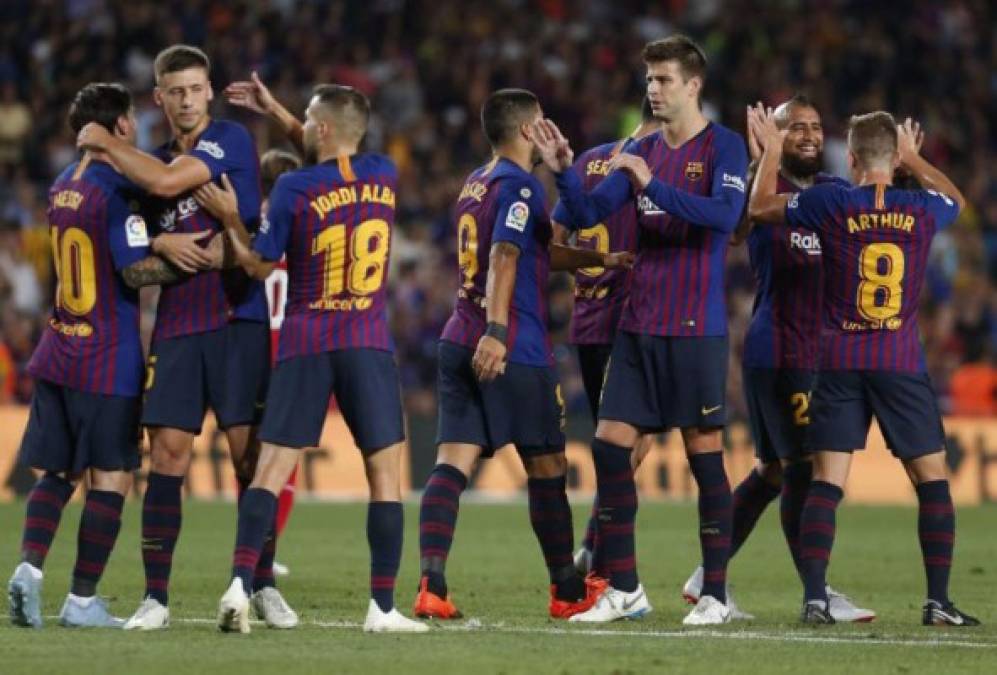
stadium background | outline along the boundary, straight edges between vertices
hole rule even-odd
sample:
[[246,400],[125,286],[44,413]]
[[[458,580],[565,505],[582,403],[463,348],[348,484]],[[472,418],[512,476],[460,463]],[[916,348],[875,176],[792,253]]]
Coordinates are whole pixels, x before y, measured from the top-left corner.
[[[88,81],[121,80],[135,92],[140,146],[148,150],[163,141],[168,130],[152,99],[151,58],[164,46],[183,41],[204,47],[212,59],[215,91],[256,69],[288,108],[301,112],[314,83],[335,81],[354,85],[370,95],[376,112],[365,148],[390,154],[400,167],[399,208],[391,265],[391,320],[400,362],[412,447],[408,476],[417,489],[432,463],[435,416],[435,343],[455,297],[457,273],[450,207],[467,171],[486,160],[489,150],[479,130],[477,112],[488,90],[513,85],[533,89],[577,150],[627,134],[635,126],[644,83],[639,45],[679,29],[702,41],[711,59],[703,104],[708,116],[743,132],[744,104],[760,99],[773,105],[798,90],[809,94],[823,115],[827,170],[846,174],[843,131],[849,114],[880,108],[921,119],[928,133],[924,153],[962,187],[971,206],[934,243],[920,319],[929,369],[948,419],[954,496],[963,503],[997,498],[997,470],[995,278],[997,274],[997,181],[990,171],[997,147],[997,46],[993,39],[995,8],[986,1],[904,3],[902,31],[894,3],[784,1],[780,3],[591,1],[408,2],[401,0],[270,2],[63,0],[4,0],[0,13],[0,501],[28,488],[31,476],[13,463],[33,385],[23,370],[51,309],[52,281],[44,192],[55,174],[76,155],[64,114],[74,93]],[[740,378],[740,347],[750,315],[753,287],[745,246],[730,250],[727,281],[731,331],[729,462],[736,480],[751,464]],[[585,448],[592,431],[573,354],[564,344],[572,300],[571,278],[562,274],[551,280],[551,327],[568,408],[574,485],[585,490],[593,484]],[[361,464],[334,412],[321,448],[306,455],[303,493],[364,494]],[[904,501],[910,494],[901,470],[881,447],[864,456],[849,495],[871,501]],[[209,425],[199,441],[189,489],[200,497],[232,492],[223,444]],[[682,496],[693,490],[673,437],[655,452],[640,478],[644,494]],[[212,112],[247,123],[262,150],[284,143],[278,131],[261,119],[227,107],[218,95]],[[489,464],[475,485],[508,494],[521,480],[513,456]],[[143,316],[146,338],[154,316]]]

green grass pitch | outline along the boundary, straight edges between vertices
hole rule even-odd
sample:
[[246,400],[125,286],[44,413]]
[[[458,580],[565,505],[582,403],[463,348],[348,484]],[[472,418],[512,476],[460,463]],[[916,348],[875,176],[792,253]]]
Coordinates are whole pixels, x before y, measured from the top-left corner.
[[[699,557],[693,504],[643,504],[639,513],[638,548],[640,572],[655,611],[642,621],[587,628],[546,619],[547,579],[523,504],[464,504],[448,573],[454,599],[471,620],[439,626],[426,636],[365,636],[359,629],[367,604],[367,553],[363,504],[299,503],[278,550],[278,559],[291,566],[291,575],[278,583],[303,620],[294,631],[274,631],[256,623],[250,636],[219,634],[213,623],[217,600],[227,585],[235,519],[233,504],[187,502],[171,590],[172,628],[152,634],[62,629],[54,620],[68,587],[80,506],[69,507],[47,564],[44,597],[45,629],[36,631],[0,624],[0,673],[130,673],[135,675],[205,673],[465,673],[849,673],[997,673],[997,507],[960,508],[952,594],[960,606],[985,622],[981,629],[928,629],[919,625],[923,587],[914,508],[842,507],[830,582],[881,615],[874,624],[809,628],[796,622],[802,592],[789,563],[774,503],[730,568],[738,603],[758,619],[709,631],[682,629],[681,585]],[[140,505],[131,501],[126,510],[122,534],[100,589],[118,615],[127,615],[138,605],[143,585],[138,541]],[[406,507],[406,543],[397,596],[403,611],[410,612],[417,579],[417,505]],[[0,573],[8,575],[16,563],[23,504],[0,505]],[[579,502],[575,512],[576,532],[583,526],[587,507]]]

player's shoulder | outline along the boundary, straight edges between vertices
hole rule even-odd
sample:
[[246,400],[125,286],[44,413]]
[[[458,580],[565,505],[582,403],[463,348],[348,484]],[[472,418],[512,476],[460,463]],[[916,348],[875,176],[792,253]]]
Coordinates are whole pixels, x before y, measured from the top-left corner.
[[199,138],[193,150],[203,152],[217,159],[223,159],[226,152],[235,149],[256,148],[251,134],[247,128],[239,122],[223,119],[212,119]]
[[589,162],[595,160],[604,160],[610,158],[621,144],[621,141],[613,141],[594,146],[586,150],[580,154],[575,163],[577,167],[583,167]]
[[352,157],[351,162],[357,170],[367,175],[378,175],[392,177],[397,177],[398,172],[397,167],[392,159],[386,155],[378,153],[362,153]]
[[814,177],[814,185],[820,185],[829,183],[838,185],[845,188],[850,188],[851,184],[850,182],[841,177],[823,172],[818,172]]
[[526,202],[538,206],[545,203],[545,192],[542,184],[535,175],[522,169],[511,162],[501,162],[504,166],[501,175],[497,176],[498,185],[501,195],[507,199]]
[[712,136],[712,148],[715,153],[727,153],[732,152],[741,154],[747,157],[745,140],[741,134],[717,122],[711,121],[708,126],[706,132]]

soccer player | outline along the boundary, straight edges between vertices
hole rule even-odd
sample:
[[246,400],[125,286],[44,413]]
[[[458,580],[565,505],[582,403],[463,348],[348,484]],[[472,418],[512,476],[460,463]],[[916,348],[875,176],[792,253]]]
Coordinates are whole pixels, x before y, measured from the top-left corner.
[[707,65],[704,53],[690,38],[678,35],[646,44],[642,55],[647,67],[647,96],[663,130],[631,144],[609,162],[610,175],[588,194],[571,167],[572,153],[568,143],[549,119],[538,123],[535,130],[545,163],[556,173],[561,198],[577,227],[591,227],[630,202],[636,202],[639,229],[638,252],[629,294],[611,354],[593,446],[599,501],[600,543],[611,583],[590,611],[572,617],[572,621],[603,622],[644,614],[651,609],[637,575],[634,534],[637,499],[630,453],[641,434],[680,427],[690,467],[699,488],[700,539],[704,570],[703,595],[683,623],[696,625],[724,623],[730,619],[725,586],[731,523],[731,493],[721,454],[728,352],[723,270],[728,242],[744,207],[747,157],[741,136],[703,117],[699,102]]
[[[823,316],[819,372],[812,398],[808,442],[813,451],[813,478],[800,519],[800,556],[806,595],[801,615],[804,623],[833,623],[825,579],[835,532],[835,514],[850,467],[853,452],[864,447],[871,419],[875,416],[891,451],[903,464],[915,488],[919,503],[918,531],[927,581],[927,596],[922,615],[924,625],[974,626],[980,622],[956,608],[947,594],[954,539],[954,513],[945,464],[943,427],[918,336],[917,307],[931,241],[935,233],[955,220],[966,201],[956,186],[941,172],[918,155],[917,144],[918,127],[909,120],[899,128],[890,114],[880,111],[851,118],[848,135],[849,163],[855,188],[827,182],[791,195],[777,194],[777,176],[786,134],[767,116],[758,132],[764,143],[764,151],[748,210],[753,220],[815,231],[821,238],[824,271]],[[905,190],[892,187],[893,173],[900,165],[927,189]]]
[[[575,274],[575,297],[570,328],[569,342],[575,345],[584,386],[594,423],[598,420],[599,400],[612,344],[629,289],[632,271],[628,268],[579,268]],[[655,118],[649,102],[645,97],[641,107],[642,121],[628,138],[597,146],[581,154],[572,167],[582,180],[585,189],[591,191],[608,175],[608,164],[630,141],[640,139],[660,129],[660,124]],[[635,251],[637,244],[637,211],[632,202],[593,227],[579,231],[576,236],[576,245],[606,253],[613,251]],[[574,556],[576,566],[581,572],[606,577],[598,555],[598,500],[596,496],[582,544]],[[563,204],[557,203],[552,214],[554,225],[554,240],[561,243],[567,240],[568,228],[561,224],[571,219]],[[650,449],[650,437],[646,436],[632,454],[632,463],[635,470]]]
[[[807,230],[774,226],[764,223],[754,224],[745,216],[734,236],[736,243],[747,240],[751,266],[758,284],[752,319],[744,341],[743,380],[758,464],[734,491],[731,558],[744,543],[768,504],[779,495],[782,527],[795,565],[800,572],[798,543],[800,516],[810,483],[812,468],[808,451],[804,447],[810,395],[818,360],[821,313],[821,250],[819,237]],[[774,110],[776,126],[786,130],[777,184],[778,193],[792,193],[824,182],[848,183],[822,172],[823,132],[820,114],[804,95],[796,95]],[[876,613],[855,606],[846,596],[828,588],[829,608],[836,621],[872,621]],[[756,119],[761,108],[748,107],[749,150],[754,164],[760,159],[761,149],[755,133]],[[698,601],[702,584],[702,567],[696,570],[683,587],[683,595],[691,604]],[[753,618],[738,609],[727,591],[733,618]]]
[[[58,618],[62,626],[121,627],[123,620],[111,616],[104,600],[96,596],[96,588],[118,536],[124,499],[141,460],[138,447],[140,402],[143,369],[139,330],[138,286],[176,282],[187,276],[150,252],[145,220],[138,211],[143,193],[109,164],[87,155],[64,170],[49,191],[49,219],[57,284],[53,314],[27,367],[36,382],[31,411],[21,448],[20,461],[44,473],[29,494],[19,563],[9,583],[10,616],[15,625],[42,627],[40,599],[43,566],[65,506],[84,474],[90,481],[80,522],[71,588]],[[134,144],[135,123],[130,92],[119,84],[93,83],[79,90],[70,108],[69,121],[75,133],[88,123],[98,124],[125,144]],[[221,248],[214,246],[214,253],[204,263],[221,265]]]
[[[269,376],[269,326],[263,284],[237,268],[198,274],[161,290],[149,359],[142,423],[150,431],[151,463],[142,516],[142,549],[146,580],[145,598],[124,628],[147,630],[165,628],[169,624],[168,587],[174,552],[181,526],[182,484],[191,460],[193,440],[200,432],[206,410],[210,405],[227,440],[237,479],[244,487],[251,481],[258,451],[255,435]],[[174,138],[152,156],[115,139],[98,125],[87,125],[79,136],[78,145],[106,153],[128,178],[162,200],[155,226],[165,233],[220,232],[222,223],[198,206],[191,190],[225,174],[238,189],[240,214],[254,231],[260,218],[259,164],[254,142],[242,124],[210,118],[208,106],[213,97],[208,57],[199,49],[177,44],[160,52],[155,59],[155,100],[163,109]],[[288,628],[297,624],[297,617],[275,588],[272,570],[272,547],[268,547],[253,585],[255,609],[271,627]],[[171,238],[161,234],[152,240],[152,249],[183,265],[187,255],[197,256],[196,247],[181,255],[170,248]]]
[[[283,322],[288,280],[286,259],[282,257],[265,281],[266,295],[270,311],[271,343],[271,367],[276,362],[280,328]],[[300,168],[301,162],[297,155],[283,150],[273,149],[263,154],[260,159],[261,180],[263,197],[261,213],[265,214],[269,204],[269,195],[277,179],[284,173]],[[270,546],[272,541],[279,539],[288,521],[294,503],[298,470],[296,465],[288,481],[279,494],[274,527],[273,539],[268,541],[264,546]],[[274,575],[283,576],[289,575],[289,568],[275,559],[272,565]]]
[[[286,252],[290,285],[274,374],[260,431],[263,448],[255,476],[241,503],[231,583],[219,602],[218,622],[221,630],[248,633],[249,592],[265,535],[273,523],[277,497],[297,465],[300,449],[318,444],[332,393],[336,395],[345,421],[363,455],[370,491],[366,530],[371,553],[370,600],[364,626],[365,632],[426,632],[427,625],[404,617],[394,606],[394,587],[401,556],[403,531],[400,474],[404,435],[400,387],[386,315],[387,268],[396,201],[397,169],[386,156],[357,153],[371,114],[367,97],[349,86],[318,85],[306,111],[306,122],[294,134],[303,139],[307,167],[281,176],[271,194],[268,212],[250,250],[230,182],[224,178],[224,191],[213,185],[200,188],[198,197],[216,211],[223,210],[238,259],[252,277],[265,279]],[[266,92],[275,110],[287,111]]]
[[495,154],[490,162],[470,173],[456,202],[460,285],[455,310],[444,328],[438,348],[438,459],[424,489],[420,510],[420,542],[421,578],[414,609],[416,616],[448,619],[462,616],[449,597],[444,571],[454,535],[460,497],[479,458],[487,458],[504,445],[514,444],[526,470],[530,520],[545,560],[551,584],[548,611],[553,618],[566,618],[591,606],[595,595],[572,561],[572,518],[565,491],[567,464],[564,452],[563,406],[547,332],[547,282],[550,268],[619,264],[619,257],[594,251],[550,247],[553,233],[542,185],[530,172],[539,159],[529,129],[542,115],[536,95],[522,89],[505,89],[490,93],[481,110],[482,129]]

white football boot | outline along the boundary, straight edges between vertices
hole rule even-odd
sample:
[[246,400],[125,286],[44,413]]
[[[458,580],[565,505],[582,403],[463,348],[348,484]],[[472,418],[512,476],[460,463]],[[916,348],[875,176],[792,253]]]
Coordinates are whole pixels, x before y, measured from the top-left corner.
[[840,623],[845,622],[850,622],[865,623],[872,622],[877,616],[875,611],[858,607],[845,595],[836,591],[828,585],[826,589],[828,597],[828,611],[835,621]]
[[623,619],[637,619],[651,612],[652,608],[640,583],[635,590],[629,593],[608,586],[589,610],[572,616],[567,620],[571,622],[594,623],[605,623]]
[[[690,605],[695,605],[699,602],[702,590],[703,582],[703,567],[699,565],[685,583],[682,590],[683,599]],[[755,616],[740,609],[733,597],[732,588],[729,584],[726,589],[727,599],[727,605],[731,613],[730,620],[754,620]]]
[[169,628],[170,620],[169,608],[151,597],[146,597],[132,616],[126,620],[123,626],[123,630],[141,630],[145,631]]
[[232,580],[229,587],[220,600],[217,620],[219,629],[225,632],[239,632],[245,634],[250,633],[249,615],[250,605],[250,600],[242,584],[242,580],[237,577]]
[[269,628],[288,629],[296,627],[299,622],[299,618],[295,611],[289,606],[276,587],[265,587],[252,594],[251,603],[257,617],[265,622]]
[[700,597],[696,605],[683,620],[683,625],[695,626],[710,625],[718,625],[730,622],[733,613],[729,607],[712,596],[705,595]]
[[371,598],[362,631],[369,633],[424,633],[429,631],[429,626],[424,623],[410,619],[404,616],[394,607],[388,612],[383,612],[374,599]]

